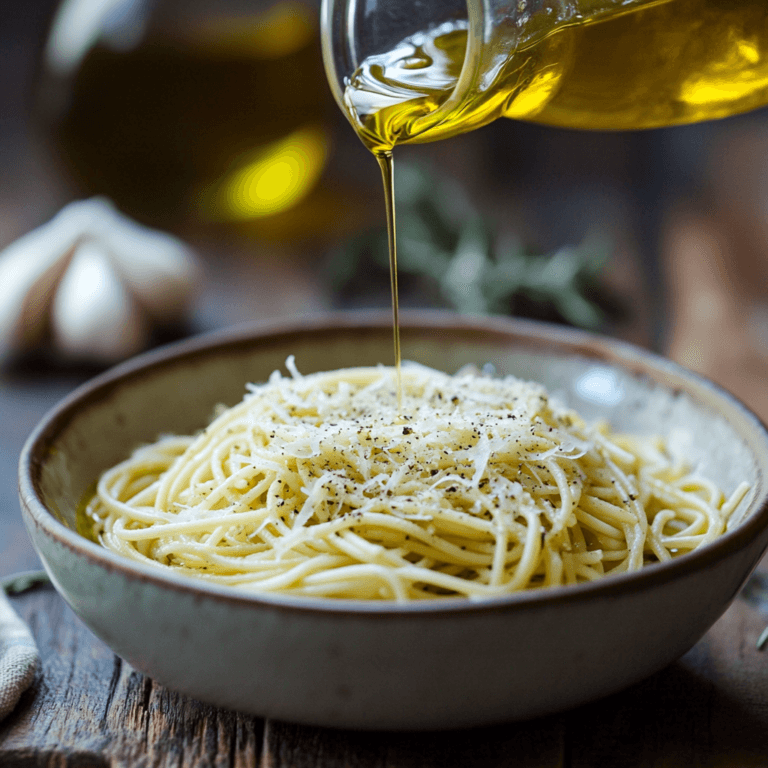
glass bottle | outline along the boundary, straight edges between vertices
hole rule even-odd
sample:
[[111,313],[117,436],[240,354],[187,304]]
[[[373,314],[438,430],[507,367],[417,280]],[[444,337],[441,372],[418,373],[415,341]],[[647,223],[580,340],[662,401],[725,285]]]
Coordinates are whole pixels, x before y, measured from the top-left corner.
[[768,6],[759,0],[429,0],[325,0],[322,16],[325,65],[334,94],[366,145],[375,151],[399,144],[432,141],[471,130],[502,116],[562,127],[617,130],[647,128],[695,122],[743,112],[768,103]]
[[39,68],[34,112],[79,194],[106,194],[125,212],[145,222],[164,226],[192,222],[232,225],[254,223],[282,238],[314,228],[319,179],[328,169],[335,113],[322,68],[316,0],[176,0],[63,0],[53,18]]

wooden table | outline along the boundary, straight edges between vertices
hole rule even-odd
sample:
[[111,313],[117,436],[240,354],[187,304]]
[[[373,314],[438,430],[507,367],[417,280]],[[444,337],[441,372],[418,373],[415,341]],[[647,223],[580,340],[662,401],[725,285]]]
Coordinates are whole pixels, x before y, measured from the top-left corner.
[[768,619],[740,597],[710,632],[680,661],[631,689],[572,711],[528,722],[444,733],[380,733],[339,731],[266,720],[214,708],[167,690],[134,671],[91,635],[49,586],[12,599],[16,607],[32,627],[43,655],[43,674],[12,715],[0,727],[0,764],[5,768],[160,768],[201,766],[280,768],[311,766],[327,768],[425,768],[518,766],[522,768],[662,768],[765,768],[768,764],[768,653],[757,651],[756,640]]
[[[354,767],[397,768],[527,766],[534,768],[680,768],[768,768],[768,652],[758,652],[755,642],[768,620],[768,611],[740,596],[713,629],[680,661],[629,690],[575,710],[529,722],[441,734],[387,734],[337,731],[270,721],[216,709],[175,694],[130,669],[87,630],[50,587],[42,587],[11,599],[32,628],[43,656],[43,672],[12,715],[0,724],[0,768],[157,768],[169,766]],[[36,40],[43,17],[57,0],[35,0],[9,8],[2,30],[5,71],[15,74],[0,82],[3,123],[0,133],[0,248],[47,218],[65,201],[50,180],[49,171],[32,158],[21,115],[24,78],[31,75],[35,47],[23,45],[24,40]],[[24,439],[46,410],[93,372],[29,367],[0,370],[0,576],[40,566],[21,524],[16,491],[16,464]],[[645,162],[645,154],[625,153],[623,138],[596,137],[600,152],[583,152],[573,133],[559,132],[557,142],[525,147],[538,214],[547,233],[562,219],[564,207],[578,220],[592,221],[596,206],[580,187],[570,197],[562,193],[562,172],[585,175],[599,190],[604,178],[591,167],[604,156],[618,168],[614,176]],[[256,316],[276,316],[287,307],[319,308],[303,271],[282,275],[277,293],[258,265],[246,256],[235,262],[220,260],[200,318],[200,327],[218,327]],[[494,147],[494,167],[497,178],[526,172],[508,140]],[[485,189],[487,169],[472,152],[462,157],[447,145],[443,150],[465,167],[478,167],[476,188]],[[542,162],[549,162],[556,195],[543,196]],[[500,211],[506,216],[514,207],[509,198],[497,195]],[[602,207],[618,187],[609,185],[596,199]],[[625,199],[606,211],[610,218],[628,206]],[[762,399],[764,371],[755,377]],[[762,414],[768,407],[744,395]],[[528,140],[534,128],[521,127]],[[624,192],[636,193],[635,180]],[[629,273],[629,287],[638,282]],[[737,371],[729,359],[728,373]]]

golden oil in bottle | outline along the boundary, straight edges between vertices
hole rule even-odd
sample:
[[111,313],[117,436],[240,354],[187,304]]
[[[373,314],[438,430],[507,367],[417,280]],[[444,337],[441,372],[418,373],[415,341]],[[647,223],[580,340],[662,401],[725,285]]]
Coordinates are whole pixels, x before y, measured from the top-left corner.
[[279,0],[248,16],[229,16],[213,9],[210,17],[150,20],[143,38],[132,48],[111,47],[108,40],[98,40],[68,72],[57,71],[50,61],[39,77],[37,117],[54,139],[57,152],[83,193],[111,196],[123,210],[140,219],[164,224],[179,221],[238,222],[271,217],[300,203],[316,185],[327,163],[330,138],[327,121],[332,106],[322,68],[315,9],[297,0]]
[[509,57],[492,84],[470,94],[437,125],[423,119],[435,111],[450,95],[458,79],[466,50],[467,22],[447,23],[433,30],[413,35],[386,54],[369,57],[351,78],[344,93],[348,114],[365,145],[375,152],[400,144],[431,141],[460,134],[503,116],[569,128],[612,130],[648,128],[703,121],[749,110],[768,103],[768,6],[761,0],[670,0],[637,4],[630,12],[625,8],[540,34]]

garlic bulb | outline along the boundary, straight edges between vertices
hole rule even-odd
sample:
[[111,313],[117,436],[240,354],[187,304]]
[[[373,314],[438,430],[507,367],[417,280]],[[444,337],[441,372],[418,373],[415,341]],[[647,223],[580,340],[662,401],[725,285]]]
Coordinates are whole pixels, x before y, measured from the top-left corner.
[[119,213],[110,202],[101,197],[69,204],[48,223],[22,237],[0,253],[0,354],[29,349],[50,339],[56,349],[69,356],[79,359],[110,363],[134,354],[146,346],[152,325],[177,322],[184,317],[199,286],[201,272],[196,259],[188,247],[170,235],[143,227]]

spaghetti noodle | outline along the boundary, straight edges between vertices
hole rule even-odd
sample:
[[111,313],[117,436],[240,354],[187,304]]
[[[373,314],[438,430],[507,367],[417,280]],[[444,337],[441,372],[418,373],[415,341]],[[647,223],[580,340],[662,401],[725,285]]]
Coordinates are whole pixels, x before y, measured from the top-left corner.
[[522,590],[577,583],[640,568],[647,563],[667,560],[710,542],[724,531],[729,517],[750,490],[742,483],[729,497],[668,455],[663,440],[613,435],[605,424],[587,425],[576,413],[554,405],[543,387],[510,377],[493,378],[471,373],[450,376],[421,366],[406,366],[402,372],[403,402],[398,410],[395,376],[392,368],[358,368],[301,376],[289,358],[290,378],[275,372],[266,384],[251,386],[242,403],[219,414],[206,430],[193,437],[166,436],[102,475],[87,510],[96,538],[105,546],[132,559],[242,589],[307,596],[407,601],[451,595],[480,599]]

